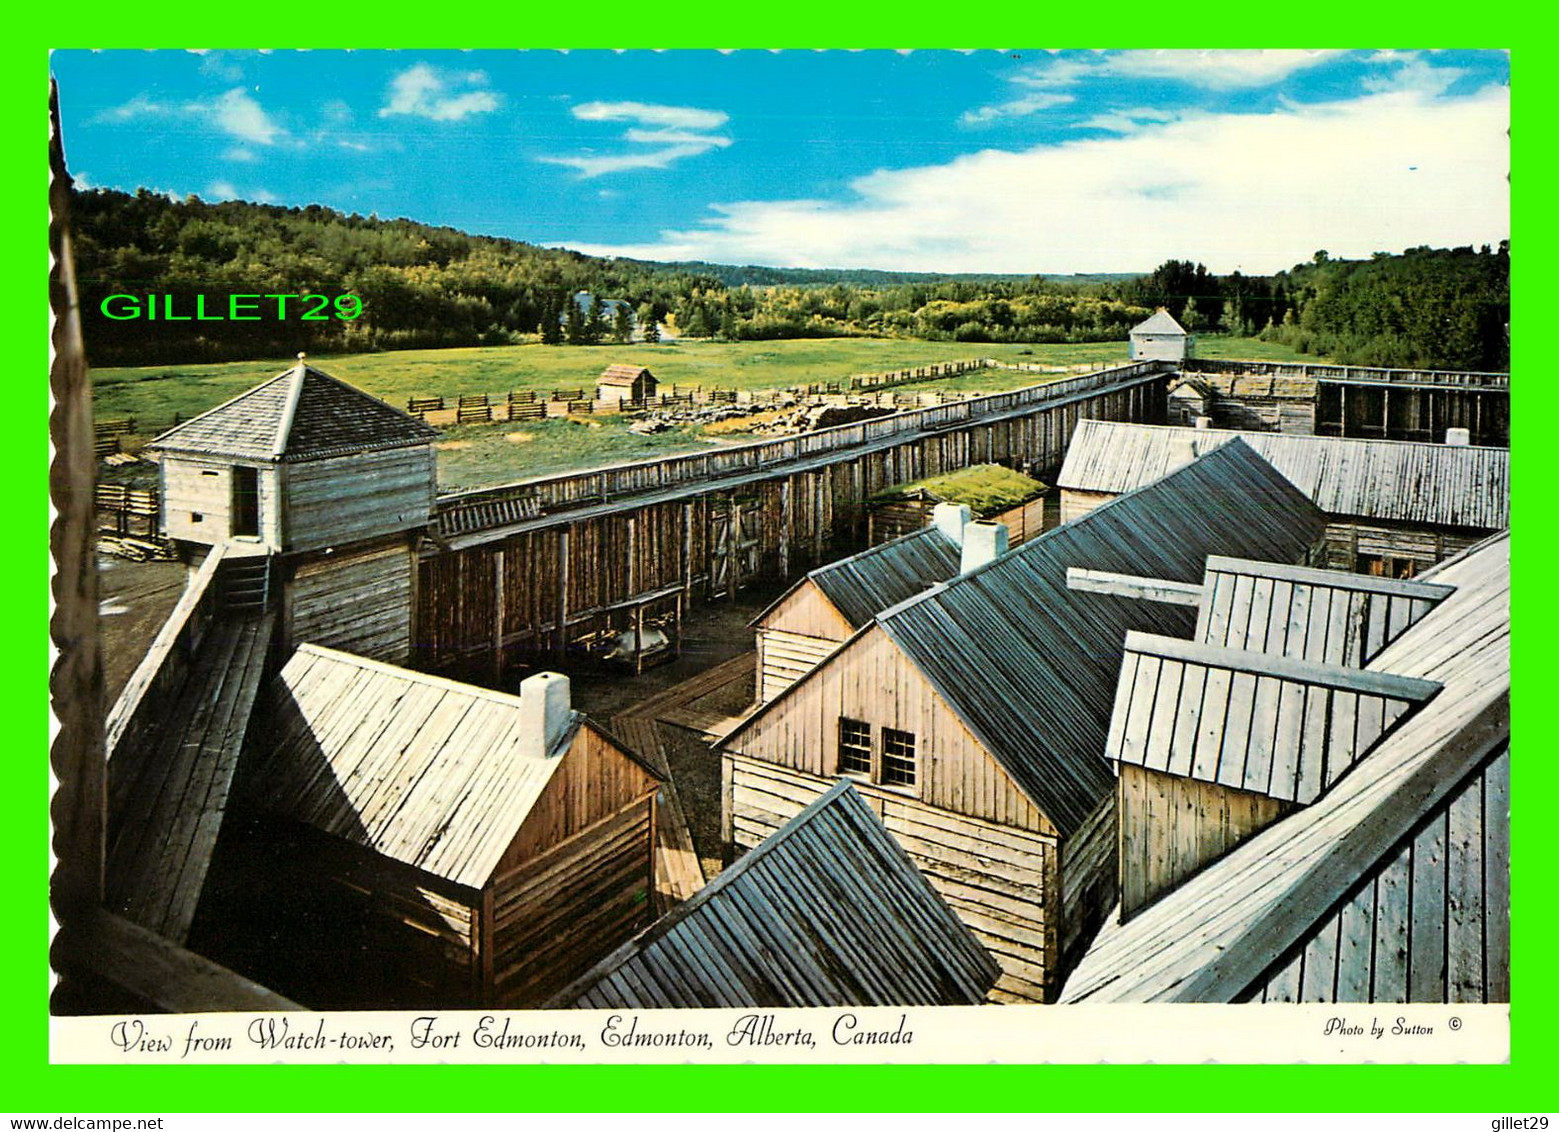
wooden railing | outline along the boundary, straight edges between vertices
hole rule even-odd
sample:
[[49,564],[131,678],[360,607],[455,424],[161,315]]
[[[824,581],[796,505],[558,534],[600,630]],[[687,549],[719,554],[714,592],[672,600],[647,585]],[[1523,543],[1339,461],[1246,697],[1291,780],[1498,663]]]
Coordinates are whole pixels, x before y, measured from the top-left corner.
[[1187,372],[1244,374],[1262,376],[1294,377],[1307,379],[1392,384],[1420,384],[1476,388],[1508,389],[1510,375],[1506,373],[1478,371],[1456,371],[1348,366],[1323,364],[1268,362],[1194,358],[1185,360],[1183,367]]
[[908,440],[919,434],[974,424],[979,420],[1093,394],[1124,382],[1167,371],[1174,367],[1164,362],[1139,362],[1001,393],[996,393],[777,439],[733,445],[715,451],[614,465],[599,469],[542,476],[492,488],[453,493],[440,497],[435,508],[441,530],[473,530],[468,518],[451,512],[476,511],[504,499],[530,499],[544,513],[715,478],[768,469],[832,452],[842,452],[899,435]]
[[164,708],[169,697],[177,694],[188,662],[198,647],[216,611],[218,590],[214,582],[227,545],[218,543],[208,554],[108,714],[105,729],[105,750],[110,760],[125,737],[140,734],[144,726]]

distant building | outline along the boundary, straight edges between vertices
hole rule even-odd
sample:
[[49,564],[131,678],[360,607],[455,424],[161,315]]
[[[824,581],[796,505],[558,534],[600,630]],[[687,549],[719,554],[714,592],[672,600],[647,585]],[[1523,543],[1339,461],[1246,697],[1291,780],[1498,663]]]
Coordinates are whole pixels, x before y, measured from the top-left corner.
[[600,376],[596,390],[596,401],[627,401],[642,402],[655,395],[660,382],[647,367],[617,364],[606,368]]
[[1183,327],[1161,306],[1151,317],[1134,327],[1130,332],[1130,356],[1133,361],[1165,361],[1180,362],[1191,356],[1194,345],[1194,341]]

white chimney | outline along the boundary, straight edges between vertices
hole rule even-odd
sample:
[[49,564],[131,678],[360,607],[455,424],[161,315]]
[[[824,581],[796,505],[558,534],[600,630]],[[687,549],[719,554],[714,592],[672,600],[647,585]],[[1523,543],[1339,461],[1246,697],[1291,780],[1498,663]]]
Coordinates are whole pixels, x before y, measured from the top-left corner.
[[965,574],[984,565],[1007,552],[1009,545],[1009,531],[1004,523],[980,520],[971,522],[965,527],[960,566],[960,573]]
[[932,523],[956,545],[962,546],[966,527],[970,523],[972,514],[970,506],[944,502],[935,505],[932,512]]
[[1447,446],[1470,446],[1470,429],[1457,427],[1447,429],[1445,440]]
[[520,687],[522,725],[521,744],[525,757],[544,758],[565,730],[571,718],[570,680],[565,676],[554,672],[543,672],[522,681]]
[[1192,438],[1176,435],[1170,441],[1169,466],[1165,471],[1172,471],[1193,462],[1197,456],[1195,442]]
[[1194,418],[1194,427],[1198,429],[1210,429],[1212,425],[1212,417],[1204,415],[1199,415]]

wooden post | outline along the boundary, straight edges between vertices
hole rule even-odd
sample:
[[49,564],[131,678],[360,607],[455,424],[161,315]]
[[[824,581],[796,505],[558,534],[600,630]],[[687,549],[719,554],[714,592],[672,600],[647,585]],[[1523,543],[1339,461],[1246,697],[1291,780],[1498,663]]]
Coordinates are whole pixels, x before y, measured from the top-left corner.
[[682,591],[684,596],[690,596],[692,584],[692,566],[691,559],[694,503],[686,501],[683,505],[683,519],[681,541],[681,569]]
[[642,675],[643,669],[643,626],[644,606],[641,604],[634,607],[634,633],[635,665],[634,669],[636,677]]
[[503,672],[503,637],[505,602],[505,551],[501,543],[493,557],[493,599],[492,662],[494,684],[501,687]]
[[558,581],[555,626],[554,651],[559,661],[565,657],[567,645],[567,618],[569,575],[569,527],[559,527],[557,544],[558,566]]
[[789,551],[792,534],[792,520],[790,503],[791,497],[791,477],[787,476],[780,483],[780,513],[779,567],[782,579],[788,580],[790,573]]
[[626,590],[623,597],[631,597],[637,592],[636,579],[636,546],[637,514],[631,514],[626,517],[627,537],[627,551]]
[[736,599],[739,578],[740,560],[740,512],[735,491],[727,496],[729,523],[727,538],[727,596],[733,603]]

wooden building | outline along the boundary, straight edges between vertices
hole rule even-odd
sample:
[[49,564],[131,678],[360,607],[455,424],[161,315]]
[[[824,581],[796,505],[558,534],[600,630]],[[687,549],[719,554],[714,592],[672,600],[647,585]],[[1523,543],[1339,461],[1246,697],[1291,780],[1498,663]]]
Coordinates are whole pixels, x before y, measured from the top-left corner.
[[1158,361],[1181,362],[1191,355],[1194,342],[1185,329],[1161,306],[1154,314],[1131,329],[1129,333],[1131,361]]
[[[1143,804],[1160,849],[1122,856],[1123,887],[1132,871],[1152,873],[1140,906],[1111,917],[1066,985],[1063,1002],[1508,1002],[1509,998],[1509,536],[1502,533],[1426,573],[1417,590],[1374,592],[1368,598],[1387,609],[1357,621],[1379,635],[1360,666],[1325,646],[1324,660],[1294,658],[1294,627],[1303,627],[1304,650],[1333,616],[1299,615],[1301,586],[1325,594],[1328,584],[1292,578],[1292,601],[1272,590],[1272,615],[1252,616],[1244,648],[1136,638],[1129,641],[1112,727],[1112,752],[1121,763],[1123,816]],[[1278,798],[1277,812],[1258,813],[1240,843],[1208,854],[1186,827],[1213,828],[1224,820],[1217,803],[1237,792],[1261,804]],[[1137,803],[1128,768],[1159,779]],[[1225,686],[1227,711],[1218,728],[1205,723]],[[1179,827],[1165,824],[1165,806],[1180,805]],[[1343,580],[1330,592],[1330,611],[1351,586]],[[1183,868],[1165,864],[1186,851]],[[1222,736],[1216,756],[1207,740]]]
[[699,892],[601,962],[549,1004],[556,1007],[649,1009],[673,1007],[786,1007],[920,1005],[970,1005],[982,1002],[1000,972],[992,958],[929,884],[848,781],[841,781]]
[[1090,420],[1079,424],[1059,477],[1063,521],[1073,520],[1104,501],[1158,479],[1169,470],[1240,436],[1328,515],[1324,565],[1392,577],[1410,577],[1509,525],[1509,449],[1150,426]]
[[1196,377],[1180,377],[1171,381],[1167,394],[1167,408],[1168,423],[1180,426],[1195,427],[1198,419],[1210,417],[1218,394],[1205,381]]
[[642,402],[656,395],[659,382],[647,367],[615,364],[606,368],[599,378],[595,396],[598,401],[625,401]]
[[157,437],[147,448],[160,459],[162,530],[193,568],[215,544],[228,544],[223,583],[230,589],[248,591],[254,606],[279,605],[283,643],[311,641],[401,663],[410,656],[416,576],[416,544],[432,515],[436,478],[432,427],[306,364],[302,357],[294,368]]
[[1467,437],[1463,444],[1508,446],[1510,441],[1509,374],[1499,373],[1455,373],[1335,367],[1317,374],[1314,418],[1316,433],[1321,435],[1451,443],[1447,434],[1463,429]]
[[757,699],[765,703],[775,698],[881,612],[959,574],[964,524],[969,520],[968,508],[943,504],[937,510],[938,523],[810,572],[754,619],[757,655]]
[[844,775],[853,779],[883,823],[1003,968],[993,996],[1010,1002],[1053,999],[1065,970],[1115,900],[1115,783],[1102,756],[1125,633],[1133,629],[1188,635],[1195,619],[1185,607],[1071,591],[1065,579],[1069,566],[1116,570],[1192,582],[1201,578],[1209,554],[1251,555],[1281,561],[1303,561],[1322,529],[1320,512],[1245,445],[1227,445],[1163,479],[877,614],[823,661],[735,730],[724,743],[724,833],[738,850],[755,847]]
[[248,916],[278,938],[258,964],[286,956],[272,977],[313,1007],[532,1006],[563,986],[643,926],[649,914],[657,773],[569,705],[568,679],[548,672],[524,680],[519,697],[482,689],[306,644],[294,654],[271,686],[271,728],[241,772],[238,796],[247,820],[224,833],[220,885],[206,930],[217,946],[243,947],[239,924]]

